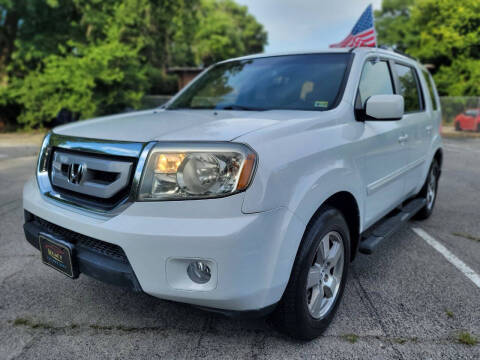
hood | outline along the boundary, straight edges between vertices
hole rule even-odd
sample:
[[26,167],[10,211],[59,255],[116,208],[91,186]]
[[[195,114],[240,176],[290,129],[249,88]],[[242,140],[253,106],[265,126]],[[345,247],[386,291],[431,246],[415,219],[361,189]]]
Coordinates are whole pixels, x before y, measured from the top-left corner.
[[254,112],[250,111],[177,110],[168,110],[158,109],[153,110],[129,113],[77,122],[55,128],[54,133],[61,135],[97,139],[138,142],[159,141],[230,141],[240,136],[258,129],[273,125],[285,119],[285,114],[281,114],[277,111]]

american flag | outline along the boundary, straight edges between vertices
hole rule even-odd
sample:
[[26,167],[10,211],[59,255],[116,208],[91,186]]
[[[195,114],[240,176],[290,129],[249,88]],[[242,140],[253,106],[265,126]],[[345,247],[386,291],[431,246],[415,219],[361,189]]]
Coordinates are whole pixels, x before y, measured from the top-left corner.
[[341,42],[330,45],[330,48],[353,47],[361,47],[363,46],[372,47],[376,46],[376,34],[374,26],[374,21],[372,5],[369,5],[363,13],[353,28],[350,34]]

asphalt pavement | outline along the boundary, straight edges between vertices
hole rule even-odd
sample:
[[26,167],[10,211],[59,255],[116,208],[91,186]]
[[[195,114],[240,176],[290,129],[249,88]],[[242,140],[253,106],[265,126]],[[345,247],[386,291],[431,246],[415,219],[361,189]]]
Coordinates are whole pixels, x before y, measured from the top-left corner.
[[[480,287],[474,281],[480,272],[480,139],[463,140],[445,140],[444,164],[438,200],[433,216],[425,222],[413,222],[380,246],[372,256],[359,255],[352,265],[343,301],[333,323],[321,338],[307,343],[294,341],[278,333],[264,320],[234,320],[185,305],[164,301],[142,294],[136,294],[98,282],[85,276],[73,281],[41,263],[38,251],[25,241],[23,232],[22,185],[33,173],[38,146],[7,144],[0,145],[0,359],[75,359],[164,358],[171,359],[194,358],[243,358],[270,359],[303,358],[342,359],[351,358],[380,359],[480,359],[480,344],[468,345],[480,339]],[[412,229],[420,229],[444,249],[440,252]]]

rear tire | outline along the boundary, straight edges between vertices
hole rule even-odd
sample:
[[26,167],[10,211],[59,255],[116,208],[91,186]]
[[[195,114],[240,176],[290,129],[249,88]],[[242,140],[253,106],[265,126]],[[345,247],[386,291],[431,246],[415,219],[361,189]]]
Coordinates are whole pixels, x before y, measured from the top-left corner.
[[480,132],[480,123],[478,124],[477,125],[477,132]]
[[455,124],[455,130],[458,131],[462,131],[462,127],[461,129],[460,124],[461,123],[457,122]]
[[426,205],[414,216],[414,219],[419,220],[424,220],[430,217],[433,211],[437,196],[438,192],[438,183],[440,172],[440,167],[438,161],[434,160],[431,166],[425,183],[423,187],[418,196],[418,197],[425,198],[427,201]]
[[334,316],[342,297],[347,276],[350,257],[350,237],[349,228],[341,212],[331,206],[325,206],[308,226],[301,243],[294,263],[288,285],[280,302],[272,315],[273,322],[278,330],[300,340],[311,340],[317,337],[328,327]]

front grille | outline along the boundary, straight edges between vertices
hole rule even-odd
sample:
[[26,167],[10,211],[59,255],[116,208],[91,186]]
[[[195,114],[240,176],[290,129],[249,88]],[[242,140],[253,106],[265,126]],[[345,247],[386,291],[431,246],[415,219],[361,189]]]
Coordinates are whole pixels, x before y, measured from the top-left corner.
[[38,217],[32,214],[28,214],[29,222],[34,222],[42,228],[46,229],[54,235],[60,236],[65,241],[75,244],[76,247],[80,249],[82,248],[114,259],[123,263],[128,264],[128,260],[122,248],[117,245],[112,244],[102,241],[77,233],[54,224]]
[[[88,207],[95,208],[106,211],[110,210],[117,206],[128,198],[130,192],[137,159],[133,158],[93,154],[86,152],[67,150],[54,147],[53,152],[50,156],[49,169],[49,177],[51,185],[53,189],[71,202]],[[78,166],[82,167],[81,179],[79,178],[72,179],[72,165],[76,171],[78,176]]]

